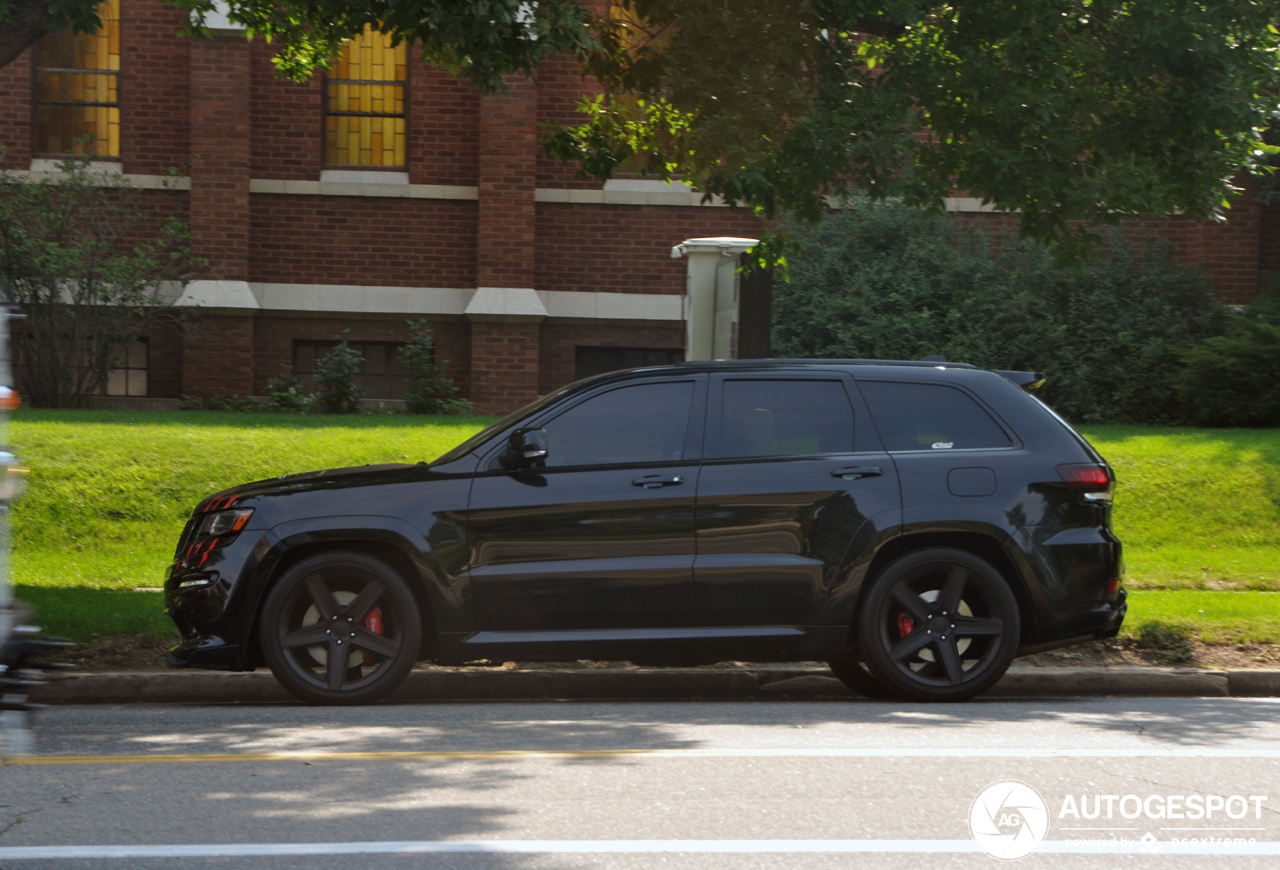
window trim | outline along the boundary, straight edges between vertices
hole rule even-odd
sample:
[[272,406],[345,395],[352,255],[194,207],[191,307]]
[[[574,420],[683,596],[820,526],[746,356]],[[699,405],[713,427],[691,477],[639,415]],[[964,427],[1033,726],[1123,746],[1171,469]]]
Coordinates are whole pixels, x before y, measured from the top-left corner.
[[[885,452],[892,454],[954,455],[958,453],[965,454],[979,452],[1023,450],[1026,446],[1017,434],[994,409],[977,395],[965,387],[957,384],[934,381],[907,379],[870,378],[854,378],[859,390],[861,383],[907,384],[949,388],[957,390],[972,399],[992,420],[1010,440],[1010,444],[998,447],[949,448],[945,450],[937,450],[926,448],[906,450],[895,450],[885,447]],[[870,406],[867,402],[869,417],[879,434],[879,424],[870,412]],[[881,442],[885,443],[882,435]]]

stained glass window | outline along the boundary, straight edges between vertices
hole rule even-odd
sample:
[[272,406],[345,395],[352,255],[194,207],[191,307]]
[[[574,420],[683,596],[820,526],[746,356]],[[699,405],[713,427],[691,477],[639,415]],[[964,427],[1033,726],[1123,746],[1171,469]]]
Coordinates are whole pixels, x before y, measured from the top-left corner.
[[405,167],[406,141],[405,93],[407,79],[406,42],[393,47],[389,36],[366,26],[364,33],[347,42],[325,83],[326,164],[335,165]]
[[35,154],[45,156],[67,156],[90,151],[100,157],[118,157],[120,153],[119,77],[120,73],[120,0],[106,0],[96,10],[103,24],[95,34],[73,33],[70,28],[43,36],[35,48]]

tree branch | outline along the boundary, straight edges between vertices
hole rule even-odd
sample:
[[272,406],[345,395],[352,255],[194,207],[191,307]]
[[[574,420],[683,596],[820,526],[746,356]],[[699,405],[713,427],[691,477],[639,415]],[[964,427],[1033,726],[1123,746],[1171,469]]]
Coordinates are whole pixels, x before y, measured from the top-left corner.
[[8,12],[7,16],[0,20],[0,68],[4,67],[21,55],[23,51],[39,39],[49,28],[53,17],[46,0],[0,0],[0,9]]

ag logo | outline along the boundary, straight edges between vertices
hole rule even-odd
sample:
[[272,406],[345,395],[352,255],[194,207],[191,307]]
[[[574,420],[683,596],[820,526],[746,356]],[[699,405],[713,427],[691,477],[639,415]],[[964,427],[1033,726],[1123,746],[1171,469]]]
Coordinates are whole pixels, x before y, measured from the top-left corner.
[[973,801],[968,815],[971,834],[981,849],[993,857],[1012,860],[1024,857],[1032,852],[1044,839],[1048,831],[1049,817],[1047,806],[1038,792],[1024,783],[1006,780],[993,783],[984,788]]

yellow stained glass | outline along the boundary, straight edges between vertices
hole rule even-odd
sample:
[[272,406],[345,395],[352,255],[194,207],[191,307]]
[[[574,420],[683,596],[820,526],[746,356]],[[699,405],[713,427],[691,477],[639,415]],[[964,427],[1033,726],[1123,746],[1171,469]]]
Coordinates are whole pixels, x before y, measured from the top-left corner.
[[389,36],[366,26],[364,33],[347,42],[326,81],[325,162],[331,165],[345,165],[401,167],[405,165],[406,139],[405,106],[405,85],[407,78],[407,45],[403,42],[393,47]]
[[120,153],[119,77],[120,63],[120,0],[105,0],[96,9],[103,26],[94,34],[74,33],[70,28],[43,36],[36,45],[35,142],[36,154],[46,156],[66,156],[90,151],[102,157],[118,157]]

